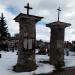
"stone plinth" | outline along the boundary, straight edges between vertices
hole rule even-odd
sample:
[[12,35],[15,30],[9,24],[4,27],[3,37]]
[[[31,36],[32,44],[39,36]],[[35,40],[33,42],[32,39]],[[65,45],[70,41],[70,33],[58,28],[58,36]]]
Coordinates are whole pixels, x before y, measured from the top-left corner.
[[49,53],[50,57],[50,64],[55,65],[56,67],[56,65],[60,66],[64,66],[64,37],[65,27],[67,27],[71,25],[68,23],[60,22],[56,21],[58,22],[54,22],[46,25],[46,26],[51,28],[51,32],[50,43],[50,49]]
[[31,71],[35,70],[37,65],[36,66],[35,57],[35,49],[36,35],[36,30],[35,23],[36,23],[42,19],[43,17],[36,16],[23,14],[22,13],[18,15],[15,19],[15,21],[20,23],[20,32],[19,43],[18,58],[16,66],[14,66],[14,70],[17,72],[24,72]]

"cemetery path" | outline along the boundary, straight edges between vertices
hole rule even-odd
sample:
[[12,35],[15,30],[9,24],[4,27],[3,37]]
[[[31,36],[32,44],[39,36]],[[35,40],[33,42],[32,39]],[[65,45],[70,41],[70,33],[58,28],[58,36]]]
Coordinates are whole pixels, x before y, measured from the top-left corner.
[[75,67],[68,67],[70,68],[65,68],[64,70],[56,72],[54,72],[46,74],[36,74],[39,75],[75,75]]

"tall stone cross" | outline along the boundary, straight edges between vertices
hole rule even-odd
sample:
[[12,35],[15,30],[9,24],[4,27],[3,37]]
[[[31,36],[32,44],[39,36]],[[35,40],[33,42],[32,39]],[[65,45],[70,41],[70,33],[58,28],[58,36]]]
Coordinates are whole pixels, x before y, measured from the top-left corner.
[[28,5],[23,7],[27,9],[27,15],[29,15],[29,10],[33,8],[29,6],[29,3],[26,4]]
[[54,65],[56,69],[58,69],[64,66],[65,65],[64,60],[64,38],[65,28],[71,25],[71,24],[59,21],[60,13],[61,9],[60,11],[60,7],[56,10],[58,10],[58,21],[50,23],[46,25],[47,27],[51,28],[51,32],[50,35],[51,33],[50,40],[50,49],[49,53],[50,57],[49,62],[50,60],[50,64]]
[[58,10],[58,20],[59,22],[60,15],[60,11],[61,11],[60,7],[56,10]]
[[19,38],[19,42],[18,57],[17,63],[14,67],[13,70],[17,72],[29,72],[35,70],[37,67],[35,57],[35,50],[36,44],[35,46],[36,42],[36,28],[35,24],[43,18],[43,17],[33,15],[29,15],[29,9],[33,9],[29,6],[29,2],[26,7],[25,5],[25,8],[27,8],[27,14],[20,13],[20,14],[13,19],[17,22],[19,22],[20,28]]

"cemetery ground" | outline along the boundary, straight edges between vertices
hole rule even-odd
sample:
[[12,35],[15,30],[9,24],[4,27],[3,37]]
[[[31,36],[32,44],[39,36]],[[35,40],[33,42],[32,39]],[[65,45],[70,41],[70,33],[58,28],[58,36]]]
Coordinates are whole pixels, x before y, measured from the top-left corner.
[[[65,57],[64,62],[65,60],[65,70],[58,72],[54,73],[56,74],[52,73],[54,69],[54,66],[51,65],[47,63],[42,63],[39,61],[48,61],[49,57],[48,55],[37,55],[36,53],[36,62],[38,66],[36,70],[31,72],[25,72],[17,73],[13,71],[12,72],[13,67],[17,62],[17,56],[18,58],[17,51],[13,52],[9,51],[11,52],[7,52],[1,51],[0,53],[2,54],[2,58],[0,58],[0,75],[75,75],[75,71],[74,73],[75,69],[75,68],[73,68],[75,66],[75,53],[73,52],[68,52],[70,53],[69,56],[65,56],[67,55],[63,56]],[[71,67],[72,67],[72,68],[68,68]],[[67,66],[67,70],[66,68]]]

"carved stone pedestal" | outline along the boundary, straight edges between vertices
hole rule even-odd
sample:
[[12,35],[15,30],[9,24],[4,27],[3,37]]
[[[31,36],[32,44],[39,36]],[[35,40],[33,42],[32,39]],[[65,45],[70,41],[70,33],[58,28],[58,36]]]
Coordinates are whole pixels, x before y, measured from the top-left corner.
[[51,32],[50,45],[50,49],[49,53],[50,57],[50,64],[54,65],[54,66],[59,68],[60,67],[64,66],[65,65],[64,62],[64,37],[65,27],[71,26],[69,25],[71,24],[62,22],[56,21],[58,22],[54,22],[46,25],[48,26],[46,27],[50,27],[51,28]]
[[15,65],[13,70],[17,72],[27,72],[35,70],[37,67],[35,57],[35,50],[36,36],[36,29],[35,24],[39,21],[40,21],[42,17],[30,15],[22,14],[22,13],[18,15],[15,19],[15,21],[20,23],[20,29],[19,40],[19,44],[18,57],[17,64]]

